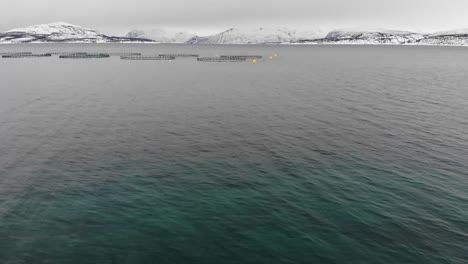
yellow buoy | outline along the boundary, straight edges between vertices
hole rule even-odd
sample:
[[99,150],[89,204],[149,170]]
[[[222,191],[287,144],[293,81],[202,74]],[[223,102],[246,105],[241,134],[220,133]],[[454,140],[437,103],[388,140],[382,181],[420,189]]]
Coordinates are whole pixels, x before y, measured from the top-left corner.
[[268,58],[271,60],[274,58],[271,56]]
[[257,60],[255,58],[252,62],[253,64],[257,64]]

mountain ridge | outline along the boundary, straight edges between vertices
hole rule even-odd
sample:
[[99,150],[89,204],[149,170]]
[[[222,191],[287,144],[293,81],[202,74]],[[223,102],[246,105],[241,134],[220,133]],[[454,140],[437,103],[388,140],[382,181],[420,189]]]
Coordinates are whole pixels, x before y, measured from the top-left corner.
[[231,28],[220,33],[204,36],[196,36],[190,39],[185,43],[190,44],[281,44],[294,43],[301,39],[306,37],[311,38],[318,38],[322,33],[318,31],[316,32],[303,32],[284,27],[276,28],[268,28],[260,27],[260,28],[241,30],[243,29]]
[[189,39],[197,35],[196,34],[185,32],[170,32],[164,29],[160,28],[155,28],[153,29],[134,29],[127,33],[124,37],[135,38],[142,38],[151,39],[157,42],[162,43],[185,43]]
[[127,42],[153,42],[152,40],[140,38],[132,38],[109,36],[102,34],[95,30],[63,22],[56,22],[54,23],[33,25],[28,27],[12,29],[0,34],[0,43],[53,43],[68,42],[79,43],[104,43]]
[[123,36],[110,36],[100,33],[99,31],[63,22],[35,25],[23,28],[16,28],[0,33],[0,43],[174,43],[197,44],[350,44],[373,45],[441,45],[468,46],[468,29],[463,29],[430,33],[420,33],[408,31],[380,29],[343,29],[331,31],[326,34],[322,31],[302,31],[285,27],[269,28],[264,27],[248,29],[231,28],[218,33],[204,36],[185,32],[170,32],[160,28],[145,30],[134,29]]

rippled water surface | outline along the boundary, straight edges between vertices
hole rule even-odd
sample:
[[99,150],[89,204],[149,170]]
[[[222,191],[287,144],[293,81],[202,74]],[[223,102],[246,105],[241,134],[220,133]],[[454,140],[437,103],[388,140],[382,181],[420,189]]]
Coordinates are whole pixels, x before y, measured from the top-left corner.
[[241,54],[280,55],[273,60],[263,59],[257,63],[201,63],[189,57],[171,61],[122,61],[117,57],[97,60],[66,60],[56,58],[0,59],[0,263],[110,263],[371,263],[468,263],[468,49],[427,47],[305,46],[194,46],[172,45],[1,45],[0,51],[30,51],[34,52],[75,51],[140,52],[147,54],[182,52],[207,56]]

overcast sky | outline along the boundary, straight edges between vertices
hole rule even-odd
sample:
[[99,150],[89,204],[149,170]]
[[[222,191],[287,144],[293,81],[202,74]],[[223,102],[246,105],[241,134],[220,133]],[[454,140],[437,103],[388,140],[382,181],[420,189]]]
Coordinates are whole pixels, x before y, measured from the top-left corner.
[[308,29],[320,28],[324,30],[359,27],[410,30],[427,32],[451,29],[468,28],[468,0],[1,0],[0,31],[36,24],[55,22],[66,22],[100,30],[104,33],[118,34],[133,28],[148,28],[152,27],[173,28],[200,33],[212,33],[232,27],[265,27],[274,26],[297,27]]

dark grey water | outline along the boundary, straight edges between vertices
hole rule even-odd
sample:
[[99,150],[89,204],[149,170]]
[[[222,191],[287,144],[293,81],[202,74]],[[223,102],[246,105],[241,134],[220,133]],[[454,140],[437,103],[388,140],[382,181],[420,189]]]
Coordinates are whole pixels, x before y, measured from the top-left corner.
[[94,60],[63,60],[56,58],[0,59],[0,263],[373,263],[468,263],[468,50],[463,48],[332,46],[195,46],[173,45],[2,45],[0,51],[31,51],[35,52],[72,51],[141,52],[145,54],[174,53],[197,53],[204,56],[240,54],[280,55],[273,60],[263,59],[257,63],[198,63],[191,57],[171,61],[122,61],[117,58]]

